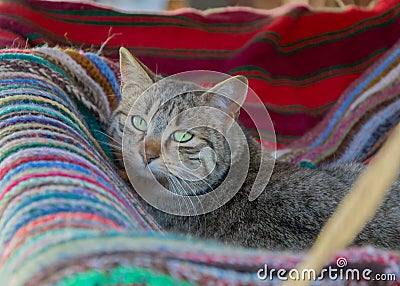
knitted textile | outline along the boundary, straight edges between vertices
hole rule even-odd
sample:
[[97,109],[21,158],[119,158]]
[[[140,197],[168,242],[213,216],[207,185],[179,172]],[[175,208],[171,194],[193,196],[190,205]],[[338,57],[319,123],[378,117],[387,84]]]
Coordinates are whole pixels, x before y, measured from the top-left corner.
[[[0,228],[0,285],[14,286],[27,285],[266,285],[257,276],[257,270],[267,264],[269,269],[276,268],[292,269],[304,257],[300,254],[276,253],[259,250],[246,250],[198,241],[162,235],[150,216],[144,212],[134,195],[116,174],[98,142],[102,142],[102,123],[92,114],[100,114],[99,110],[109,110],[108,99],[118,99],[118,92],[107,94],[116,83],[116,77],[104,59],[93,54],[53,48],[40,48],[31,50],[2,50],[0,57]],[[332,260],[333,265],[338,257],[345,257],[351,264],[376,269],[380,272],[393,273],[400,277],[400,258],[393,253],[371,248],[346,249]],[[342,285],[342,281],[322,280],[315,285]],[[268,285],[278,285],[281,281],[275,277]],[[90,97],[100,90],[98,99]],[[105,69],[101,71],[93,66],[100,66]]]
[[[320,12],[311,10],[306,6],[286,6],[269,11],[235,8],[207,13],[203,13],[190,9],[154,14],[135,13],[127,14],[103,8],[86,3],[31,0],[2,0],[0,4],[0,28],[5,32],[0,43],[4,46],[35,46],[43,44],[73,46],[77,48],[93,47],[97,51],[110,35],[114,35],[103,49],[103,54],[116,60],[119,49],[122,45],[129,49],[154,71],[168,75],[187,70],[205,69],[233,74],[245,74],[249,79],[250,85],[268,107],[275,129],[279,146],[283,147],[293,142],[320,121],[344,90],[395,43],[400,36],[400,4],[398,0],[382,0],[372,9],[347,8],[344,12]],[[251,126],[250,120],[241,117],[247,126]],[[265,134],[265,140],[269,140],[269,134]]]

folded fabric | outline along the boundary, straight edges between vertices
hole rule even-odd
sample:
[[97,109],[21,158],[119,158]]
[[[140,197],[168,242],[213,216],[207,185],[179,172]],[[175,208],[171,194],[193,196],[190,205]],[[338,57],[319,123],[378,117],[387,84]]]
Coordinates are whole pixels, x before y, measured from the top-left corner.
[[361,162],[370,160],[400,120],[400,41],[381,58],[345,91],[323,120],[311,131],[290,146],[291,152],[284,155],[281,159],[285,158],[295,164],[303,162],[309,162],[315,165],[333,162],[343,163],[353,161]]
[[[125,46],[154,71],[168,75],[188,70],[204,69],[233,74],[245,74],[249,79],[250,85],[268,108],[275,127],[278,146],[283,148],[297,139],[319,122],[349,84],[357,78],[400,38],[400,5],[397,0],[379,1],[373,9],[365,9],[350,7],[343,11],[314,11],[303,5],[287,6],[270,11],[235,8],[217,10],[212,13],[203,13],[190,9],[155,14],[147,13],[127,14],[78,1],[66,2],[39,0],[2,0],[0,4],[0,27],[3,32],[0,44],[15,47],[36,46],[44,44],[70,46],[77,48],[92,48],[97,51],[101,46],[103,55],[113,59],[118,58],[118,47]],[[246,126],[251,127],[251,121],[245,117],[241,117]],[[261,133],[265,140],[271,140],[271,133]]]

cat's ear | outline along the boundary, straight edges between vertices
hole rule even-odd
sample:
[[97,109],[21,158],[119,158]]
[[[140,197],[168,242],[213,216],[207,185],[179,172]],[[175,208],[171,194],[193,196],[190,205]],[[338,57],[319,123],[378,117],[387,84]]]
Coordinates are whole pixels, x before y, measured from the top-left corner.
[[209,90],[210,94],[209,102],[210,106],[220,109],[236,120],[239,115],[240,109],[244,102],[246,98],[248,89],[248,81],[246,77],[239,75],[225,80],[219,83],[213,87]]
[[154,83],[156,76],[143,64],[137,59],[125,48],[121,47],[119,51],[120,57],[120,66],[121,78],[122,82],[121,85],[121,89],[122,93],[136,93],[141,92],[148,88],[152,84]]

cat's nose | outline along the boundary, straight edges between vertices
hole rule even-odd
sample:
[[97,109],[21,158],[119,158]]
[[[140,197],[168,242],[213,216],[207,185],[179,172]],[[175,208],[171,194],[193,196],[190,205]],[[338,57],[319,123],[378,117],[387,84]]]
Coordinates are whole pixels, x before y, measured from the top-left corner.
[[153,139],[149,139],[145,141],[145,145],[144,156],[145,163],[149,164],[152,161],[160,157],[161,149],[161,145],[159,141]]
[[156,152],[148,151],[150,152],[145,152],[145,159],[147,164],[148,164],[152,161],[158,158],[159,158],[159,154],[155,153]]

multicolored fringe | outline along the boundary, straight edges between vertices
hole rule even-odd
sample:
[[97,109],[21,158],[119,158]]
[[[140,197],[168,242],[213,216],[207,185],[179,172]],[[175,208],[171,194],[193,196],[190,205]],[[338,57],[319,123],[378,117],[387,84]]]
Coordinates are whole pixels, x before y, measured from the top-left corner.
[[[40,48],[31,50],[1,50],[0,58],[0,285],[19,286],[55,285],[59,286],[80,285],[251,285],[279,285],[282,281],[276,276],[261,281],[256,273],[267,265],[268,269],[293,269],[306,255],[290,253],[276,253],[263,250],[248,250],[180,237],[164,235],[153,220],[143,209],[140,202],[129,188],[117,175],[105,152],[106,146],[100,146],[103,116],[119,98],[116,76],[112,71],[115,67],[105,58],[71,49]],[[391,273],[400,277],[400,257],[394,253],[369,247],[349,249],[337,254],[330,263],[334,265],[337,258],[344,257],[350,263],[362,269],[371,267],[381,273]],[[312,285],[345,285],[348,281],[323,279]],[[364,285],[362,281],[353,281],[351,285]]]

